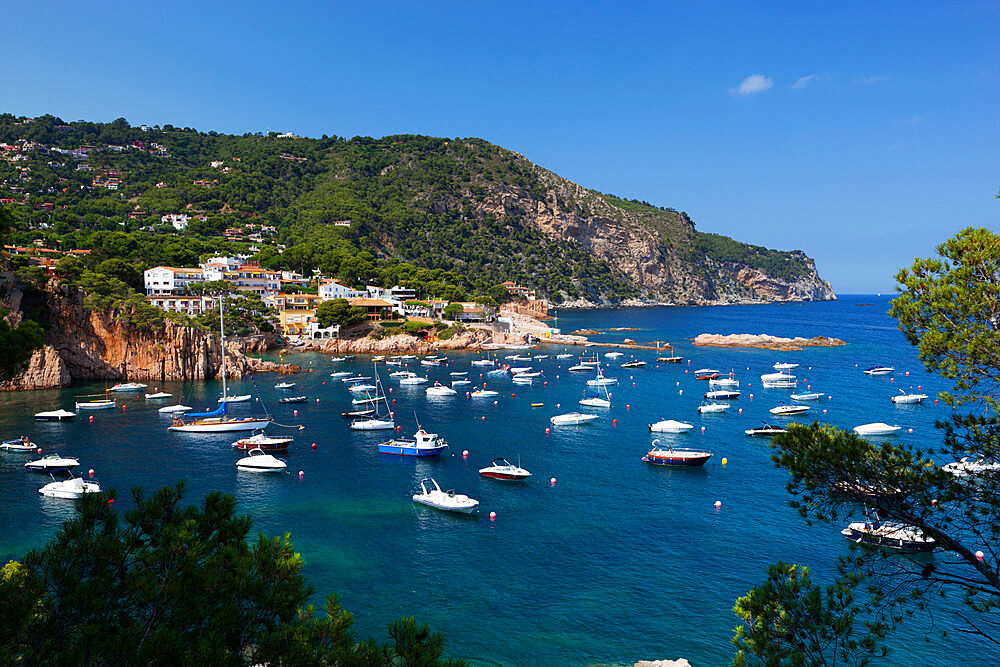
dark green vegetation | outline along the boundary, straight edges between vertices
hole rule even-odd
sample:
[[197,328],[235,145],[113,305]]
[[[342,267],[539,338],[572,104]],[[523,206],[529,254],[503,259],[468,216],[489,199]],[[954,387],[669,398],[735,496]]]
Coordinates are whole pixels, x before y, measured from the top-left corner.
[[[909,558],[891,550],[855,545],[840,562],[841,577],[826,591],[803,580],[782,582],[790,573],[772,571],[770,580],[739,600],[735,609],[744,622],[734,641],[740,651],[735,661],[740,664],[842,664],[845,659],[861,665],[883,649],[879,642],[886,631],[912,614],[924,613],[928,596],[954,596],[954,618],[948,618],[946,630],[971,634],[990,644],[1000,646],[1000,556],[994,548],[1000,540],[1000,472],[990,471],[958,477],[938,466],[962,458],[987,462],[1000,462],[1000,419],[997,415],[997,355],[998,345],[996,292],[1000,262],[1000,237],[984,229],[966,229],[939,247],[939,258],[919,259],[896,275],[899,293],[891,309],[906,337],[917,346],[927,368],[955,380],[954,393],[945,397],[953,406],[974,405],[976,414],[954,414],[949,421],[936,424],[942,430],[942,447],[924,452],[890,439],[876,444],[849,432],[822,425],[794,426],[774,439],[774,463],[790,472],[788,488],[795,499],[792,504],[809,521],[827,522],[838,530],[864,507],[875,509],[882,518],[918,528],[950,554],[934,559]],[[866,612],[860,614],[853,590],[863,580]],[[802,617],[805,604],[819,613]]]
[[351,306],[346,299],[332,299],[319,304],[316,310],[316,315],[319,325],[325,328],[334,325],[345,327],[365,321],[367,317],[365,308],[357,306]]
[[122,518],[111,503],[115,493],[86,495],[80,501],[79,516],[66,522],[49,544],[0,570],[0,664],[49,665],[332,665],[355,666],[423,665],[428,666],[461,664],[443,659],[443,638],[410,618],[395,621],[389,628],[390,642],[357,641],[352,629],[353,618],[331,595],[321,613],[306,604],[313,592],[301,576],[302,560],[285,538],[250,537],[251,518],[234,514],[235,499],[217,492],[207,495],[202,506],[183,506],[183,483],[145,498],[138,489],[133,492],[134,507]]
[[[633,278],[591,255],[584,242],[570,238],[560,241],[542,231],[534,218],[539,205],[552,206],[568,218],[593,215],[594,195],[577,200],[563,193],[565,184],[519,155],[478,139],[448,139],[406,135],[379,138],[283,138],[274,134],[233,136],[169,126],[141,130],[120,119],[111,123],[65,122],[49,115],[30,120],[0,114],[0,143],[37,142],[20,148],[24,161],[0,160],[0,198],[16,199],[19,246],[41,237],[49,247],[93,249],[95,263],[117,257],[140,270],[154,265],[189,266],[208,254],[240,252],[255,244],[263,267],[308,272],[315,268],[355,286],[368,282],[413,287],[420,296],[460,301],[481,293],[501,302],[509,297],[499,284],[510,279],[558,302],[564,298],[620,299],[642,295]],[[655,234],[695,266],[710,258],[735,259],[791,278],[806,270],[802,253],[779,253],[695,232],[687,214],[600,194],[616,215],[637,214],[645,233]],[[180,233],[160,221],[162,214],[191,214],[189,228]],[[262,234],[263,241],[225,240],[220,236],[227,228]]]

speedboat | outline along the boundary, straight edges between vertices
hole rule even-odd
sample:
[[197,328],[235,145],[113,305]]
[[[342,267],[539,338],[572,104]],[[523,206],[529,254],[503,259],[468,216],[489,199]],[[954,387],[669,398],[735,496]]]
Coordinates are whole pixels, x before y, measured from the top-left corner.
[[254,472],[282,472],[286,470],[287,465],[284,461],[264,452],[260,447],[250,450],[249,455],[237,461],[236,466],[238,470]]
[[[39,493],[46,497],[72,499],[76,499],[87,493],[96,493],[101,491],[98,483],[91,481],[86,481],[79,477],[74,476],[72,472],[66,469],[50,470],[49,475],[53,481],[40,488]],[[63,479],[57,479],[55,472],[65,472],[67,477]]]
[[646,361],[631,361],[621,364],[620,368],[637,368],[646,366]]
[[900,390],[902,394],[891,397],[891,402],[898,404],[918,404],[929,397],[927,395],[916,393],[906,393],[902,390]]
[[603,354],[607,358],[618,358],[624,356],[624,354],[620,352],[614,351],[610,351]]
[[493,360],[485,359],[472,360],[471,364],[472,366],[485,367],[491,367],[495,364]]
[[554,425],[576,425],[588,423],[599,418],[599,415],[588,414],[576,412],[566,413],[568,414],[557,415],[550,418],[550,422]]
[[922,532],[919,528],[895,522],[881,522],[876,515],[872,520],[851,523],[840,533],[856,543],[862,543],[912,552],[923,552],[932,551],[937,545],[936,541]]
[[291,382],[282,382],[274,385],[274,389],[290,389],[295,387],[297,383]]
[[582,363],[570,367],[566,370],[574,372],[589,372],[593,370],[593,368],[591,365],[583,364]]
[[172,398],[172,393],[164,392],[158,392],[150,394],[146,392],[145,397],[148,400],[168,398]]
[[720,372],[716,369],[706,368],[702,368],[694,371],[695,376],[704,375],[708,375],[717,374]]
[[24,463],[26,470],[31,471],[36,471],[47,472],[51,470],[71,469],[80,465],[78,459],[69,457],[63,457],[56,454],[52,454],[37,460]]
[[414,376],[412,377],[404,377],[399,380],[400,385],[415,385],[427,383],[429,381],[427,377]]
[[189,411],[193,409],[191,406],[186,406],[181,404],[172,405],[163,407],[158,409],[158,413],[180,413]]
[[468,371],[455,371],[448,374],[452,377],[464,377],[468,375]]
[[749,436],[757,436],[772,437],[779,434],[789,432],[785,428],[768,424],[765,422],[762,427],[757,427],[744,430],[745,434]]
[[960,461],[947,464],[941,468],[957,477],[963,477],[991,473],[995,473],[1000,471],[1000,463],[981,460],[975,460],[968,457],[963,457]]
[[707,392],[704,394],[704,398],[709,400],[730,399],[737,399],[741,394],[740,390],[726,389],[720,389]]
[[98,399],[100,400],[82,401],[75,401],[75,408],[78,410],[87,410],[110,409],[114,409],[116,406],[116,401],[112,399]]
[[688,423],[670,419],[666,420],[663,420],[649,425],[649,430],[653,432],[678,433],[684,433],[690,431],[693,427],[693,425]]
[[710,452],[685,448],[674,448],[669,446],[662,448],[658,446],[659,440],[654,440],[652,449],[643,456],[642,460],[651,464],[677,466],[703,466],[713,454]]
[[246,395],[232,395],[219,397],[217,403],[221,403],[225,402],[228,403],[249,402],[253,395],[248,394]]
[[798,414],[809,411],[811,407],[800,405],[788,405],[782,404],[769,410],[770,413],[777,416],[784,416]]
[[512,382],[515,384],[524,385],[533,385],[533,378],[523,375],[517,375],[512,378]]
[[887,435],[895,433],[903,427],[896,425],[892,425],[882,422],[875,422],[856,426],[853,430],[859,435]]
[[283,437],[270,437],[261,432],[250,437],[239,439],[231,444],[233,448],[250,451],[256,449],[266,452],[271,451],[287,451],[289,445],[293,442],[293,438]]
[[400,440],[394,439],[378,444],[378,453],[406,456],[431,456],[440,455],[448,446],[447,442],[436,434],[427,432],[419,427],[414,436],[414,440]]
[[481,476],[502,480],[523,481],[530,477],[531,473],[519,465],[515,466],[505,459],[499,457],[494,459],[491,466],[485,467],[479,470]]
[[346,361],[348,359],[345,357],[331,357],[329,361],[334,363]]
[[773,366],[774,369],[779,371],[795,369],[800,364],[796,363],[776,362]]
[[60,408],[59,410],[38,412],[34,416],[34,418],[39,421],[64,421],[73,419],[77,414]]
[[372,391],[376,389],[376,386],[374,385],[364,383],[352,384],[349,388],[348,388],[350,392],[357,393],[363,393]]
[[108,389],[108,391],[119,392],[128,392],[141,390],[147,388],[148,385],[134,382],[130,382],[126,383],[119,383]]
[[[421,481],[421,493],[412,496],[414,502],[420,503],[441,510],[468,513],[476,511],[479,505],[479,501],[462,494],[456,494],[454,490],[444,492],[433,478],[426,478]],[[433,486],[429,487],[428,482]]]
[[308,400],[308,396],[302,395],[300,396],[286,397],[278,399],[278,402],[282,404],[304,403]]
[[714,413],[723,412],[729,409],[730,405],[722,403],[709,403],[698,406],[697,411],[700,413]]
[[354,384],[366,381],[372,379],[371,376],[353,375],[349,374],[348,377],[344,377],[340,380],[346,384]]
[[482,389],[478,389],[475,391],[471,392],[471,398],[488,398],[497,396],[500,394],[497,392],[492,390]]
[[696,371],[696,380],[707,380],[711,381],[719,378],[719,372],[708,369],[704,369],[703,371]]
[[865,374],[873,376],[878,375],[885,375],[890,374],[895,371],[895,367],[885,366],[873,366],[863,371]]
[[538,354],[537,355],[533,355],[532,358],[534,360],[540,360],[547,359],[550,355]]
[[573,358],[574,356],[573,354],[565,353],[561,353],[563,354],[559,354],[555,355],[555,358],[560,360]]
[[436,381],[433,386],[427,388],[426,393],[427,396],[445,396],[456,395],[458,392],[453,388],[443,385]]
[[772,373],[762,374],[759,378],[764,382],[791,382],[796,380],[796,376],[785,372],[779,372],[777,373]]
[[26,436],[22,436],[21,438],[0,442],[0,450],[16,452],[33,452],[38,449],[38,445],[30,441]]
[[340,378],[350,377],[353,373],[345,371],[341,371],[339,372],[335,372],[330,374],[330,378],[342,379]]
[[511,367],[508,371],[513,375],[527,373],[531,371],[531,366],[524,366],[522,367]]
[[797,401],[810,400],[817,400],[825,396],[825,393],[815,392],[811,392],[813,393],[790,394],[790,398]]
[[466,386],[472,384],[471,380],[463,379],[452,380],[451,385],[453,387]]
[[390,416],[388,419],[376,416],[369,419],[357,420],[351,422],[350,427],[353,430],[390,430],[396,428],[393,420]]
[[389,377],[401,378],[405,378],[416,377],[416,373],[410,371],[404,370],[396,371],[389,374]]
[[610,400],[596,396],[594,397],[587,397],[579,401],[580,406],[581,405],[592,407],[610,408],[611,404]]
[[734,374],[730,373],[729,377],[722,377],[709,380],[709,387],[738,388],[740,384],[739,380],[735,379]]

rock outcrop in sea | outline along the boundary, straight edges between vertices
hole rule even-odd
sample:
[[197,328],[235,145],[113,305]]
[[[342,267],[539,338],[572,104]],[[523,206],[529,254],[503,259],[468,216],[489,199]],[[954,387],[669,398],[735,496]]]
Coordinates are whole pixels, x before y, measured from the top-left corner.
[[822,336],[810,338],[797,337],[793,338],[786,338],[763,334],[731,334],[727,335],[702,333],[693,339],[693,344],[700,346],[757,348],[785,351],[796,351],[801,350],[805,347],[829,347],[846,345],[847,343],[840,339]]

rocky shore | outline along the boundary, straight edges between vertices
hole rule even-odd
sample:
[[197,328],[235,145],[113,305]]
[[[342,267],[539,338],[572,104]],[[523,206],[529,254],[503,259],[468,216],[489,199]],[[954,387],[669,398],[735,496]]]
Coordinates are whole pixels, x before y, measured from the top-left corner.
[[787,338],[778,337],[765,334],[732,334],[728,335],[703,333],[693,339],[693,344],[698,346],[754,348],[784,351],[799,351],[806,347],[830,347],[846,345],[847,343],[841,339],[826,337],[802,338],[803,337]]

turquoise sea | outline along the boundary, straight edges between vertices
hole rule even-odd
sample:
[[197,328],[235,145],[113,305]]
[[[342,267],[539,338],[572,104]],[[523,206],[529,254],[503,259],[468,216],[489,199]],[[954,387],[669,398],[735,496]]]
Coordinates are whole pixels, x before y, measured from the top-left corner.
[[[767,565],[779,559],[807,564],[824,580],[848,545],[834,525],[807,526],[788,504],[787,473],[773,468],[767,442],[742,434],[768,415],[789,390],[761,390],[759,377],[777,361],[795,361],[801,386],[830,395],[797,420],[822,420],[843,427],[880,420],[906,427],[898,439],[927,446],[939,440],[933,421],[947,417],[945,405],[896,406],[888,399],[899,390],[919,387],[932,396],[948,384],[926,372],[887,314],[888,296],[845,296],[836,302],[782,305],[559,311],[557,324],[561,329],[635,327],[640,331],[612,332],[592,340],[671,341],[685,363],[657,365],[655,351],[632,352],[607,364],[606,374],[621,380],[611,391],[613,406],[594,424],[545,430],[552,415],[576,410],[588,375],[566,373],[567,362],[551,358],[534,363],[548,384],[516,388],[508,379],[487,382],[501,393],[495,401],[424,397],[425,387],[387,382],[404,436],[415,431],[415,419],[450,442],[451,453],[439,459],[415,460],[376,454],[375,446],[389,432],[351,432],[339,413],[349,405],[350,393],[328,374],[341,368],[372,374],[365,358],[338,364],[318,353],[285,356],[309,370],[295,377],[309,404],[278,405],[277,375],[257,376],[261,399],[280,424],[303,424],[301,431],[271,426],[268,433],[295,435],[287,476],[237,473],[231,435],[172,434],[156,408],[164,404],[133,395],[119,396],[119,409],[61,424],[34,423],[33,412],[71,406],[75,395],[103,389],[103,382],[65,390],[0,394],[0,436],[27,434],[48,452],[76,455],[104,486],[117,488],[123,506],[130,487],[157,488],[186,478],[191,499],[218,488],[233,495],[267,535],[290,532],[318,601],[335,590],[356,617],[360,635],[384,637],[386,624],[410,614],[446,635],[448,654],[486,665],[630,664],[636,660],[686,657],[694,665],[724,665],[732,654],[733,600],[764,579]],[[22,470],[26,455],[0,453],[0,559],[7,560],[43,543],[74,510],[72,501],[44,499],[36,491],[48,478]],[[996,648],[954,632],[948,603],[939,603],[932,624],[916,620],[890,636],[891,654],[877,664],[1000,664]],[[646,425],[665,417],[689,421],[697,427],[689,435],[659,436],[716,453],[703,469],[663,469],[640,461],[652,441]],[[840,337],[850,345],[786,353],[692,347],[690,339],[702,332]],[[735,372],[745,393],[727,413],[700,416],[695,409],[708,387],[689,372],[705,366]],[[478,518],[446,514],[412,503],[410,496],[427,476],[482,501]],[[520,461],[534,476],[521,485],[481,478],[476,472],[497,455]],[[218,382],[158,384],[198,408],[214,404]],[[478,381],[473,354],[460,353],[428,376],[447,382],[449,371],[465,370]],[[860,371],[875,363],[895,366],[892,377],[868,377]],[[233,414],[261,413],[261,403],[233,405]],[[642,369],[619,369],[631,354],[650,363]],[[249,393],[251,380],[233,382],[234,393]],[[555,355],[564,348],[551,346],[535,353]]]

